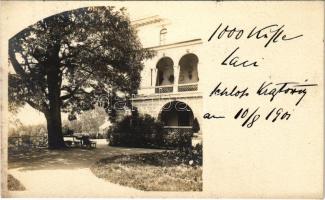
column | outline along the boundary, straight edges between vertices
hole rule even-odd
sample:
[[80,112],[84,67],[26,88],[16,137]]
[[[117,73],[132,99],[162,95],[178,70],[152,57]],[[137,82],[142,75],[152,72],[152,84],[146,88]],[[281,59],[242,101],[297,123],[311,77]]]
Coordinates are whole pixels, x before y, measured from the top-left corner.
[[175,65],[174,68],[174,86],[173,91],[174,93],[178,92],[178,87],[179,73],[180,69],[179,65]]

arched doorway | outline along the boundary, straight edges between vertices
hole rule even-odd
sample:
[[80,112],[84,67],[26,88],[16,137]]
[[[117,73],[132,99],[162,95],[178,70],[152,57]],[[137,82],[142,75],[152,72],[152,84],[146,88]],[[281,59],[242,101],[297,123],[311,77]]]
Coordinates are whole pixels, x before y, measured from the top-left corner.
[[199,59],[198,58],[195,54],[191,53],[190,53],[183,56],[182,57],[179,62],[180,69],[178,83],[179,85],[178,90],[179,92],[190,91],[194,91],[198,90],[197,83],[199,81],[198,72],[198,63]]
[[168,57],[162,57],[158,62],[156,66],[157,70],[156,89],[156,93],[164,93],[171,92],[173,91],[174,77],[174,64],[172,59]]
[[194,117],[192,109],[185,103],[180,101],[173,101],[164,105],[162,109],[159,117],[166,127],[191,127],[193,124]]

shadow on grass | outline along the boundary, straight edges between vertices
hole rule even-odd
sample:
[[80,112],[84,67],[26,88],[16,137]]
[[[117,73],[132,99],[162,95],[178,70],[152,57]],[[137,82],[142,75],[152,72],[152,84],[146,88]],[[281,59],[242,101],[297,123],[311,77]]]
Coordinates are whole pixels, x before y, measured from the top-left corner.
[[54,169],[65,169],[84,168],[88,168],[98,160],[102,158],[120,155],[136,154],[143,153],[149,153],[158,151],[162,150],[148,149],[134,148],[112,147],[102,144],[104,145],[99,145],[94,149],[86,149],[74,148],[63,150],[34,149],[32,150],[11,154],[8,155],[8,163],[9,169],[15,168],[19,168],[19,170],[31,170]]

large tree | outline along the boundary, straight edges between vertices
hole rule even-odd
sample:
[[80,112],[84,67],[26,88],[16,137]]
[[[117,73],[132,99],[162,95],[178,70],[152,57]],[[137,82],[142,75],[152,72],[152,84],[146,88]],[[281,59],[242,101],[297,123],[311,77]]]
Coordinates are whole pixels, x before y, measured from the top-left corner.
[[94,108],[95,101],[100,95],[118,94],[123,93],[129,95],[137,91],[140,83],[140,73],[143,68],[142,61],[153,56],[153,52],[143,48],[129,19],[124,9],[117,10],[113,7],[87,7],[58,14],[41,20],[18,33],[9,40],[9,61],[16,73],[9,74],[9,105],[22,105],[26,103],[43,113],[47,121],[49,148],[60,148],[65,147],[62,134],[62,127],[61,112],[69,112],[71,119],[77,113]]

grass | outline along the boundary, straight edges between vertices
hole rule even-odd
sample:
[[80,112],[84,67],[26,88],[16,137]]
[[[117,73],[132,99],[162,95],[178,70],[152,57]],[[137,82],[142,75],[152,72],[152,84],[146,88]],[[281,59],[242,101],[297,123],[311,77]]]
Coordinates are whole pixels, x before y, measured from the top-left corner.
[[8,190],[13,191],[21,191],[25,190],[25,187],[21,184],[19,180],[18,180],[10,174],[8,174]]
[[133,155],[125,155],[106,158],[99,161],[91,168],[92,172],[98,177],[120,185],[131,187],[141,190],[148,191],[202,191],[202,156],[197,156],[197,154],[191,154],[190,156],[184,153],[177,151],[165,151],[158,153],[152,153]]

